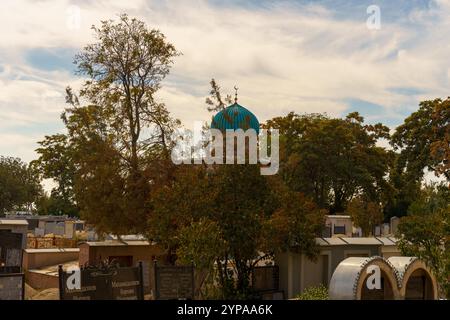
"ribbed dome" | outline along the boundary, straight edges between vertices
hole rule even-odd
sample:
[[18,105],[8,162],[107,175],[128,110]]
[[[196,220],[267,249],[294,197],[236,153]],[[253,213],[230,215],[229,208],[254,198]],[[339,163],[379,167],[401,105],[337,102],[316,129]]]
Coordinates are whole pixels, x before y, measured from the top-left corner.
[[259,122],[254,114],[244,107],[236,103],[234,103],[223,110],[217,113],[213,118],[211,124],[211,128],[218,129],[224,131],[228,129],[232,129],[234,130],[241,129],[245,131],[249,129],[254,129],[258,135],[259,133]]

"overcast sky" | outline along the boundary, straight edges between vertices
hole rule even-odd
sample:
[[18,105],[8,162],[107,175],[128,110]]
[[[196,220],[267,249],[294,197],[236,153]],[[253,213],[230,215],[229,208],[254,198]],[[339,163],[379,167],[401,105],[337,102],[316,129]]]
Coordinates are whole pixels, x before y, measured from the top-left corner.
[[[183,55],[178,57],[158,96],[175,116],[189,127],[194,120],[208,121],[212,117],[206,110],[204,101],[209,91],[209,81],[213,76],[226,91],[231,93],[234,85],[239,87],[239,102],[255,113],[260,121],[292,111],[300,113],[325,112],[332,116],[343,116],[352,111],[358,111],[370,122],[382,122],[393,128],[418,107],[419,100],[449,96],[450,79],[450,0],[342,1],[228,1],[209,1],[79,0],[1,0],[0,7],[0,155],[17,156],[28,162],[35,158],[36,142],[63,129],[59,116],[64,107],[64,89],[68,84],[78,89],[83,80],[74,75],[73,56],[84,45],[93,41],[91,25],[105,19],[114,19],[122,12],[146,21],[149,27],[160,29]],[[379,30],[367,28],[366,21],[369,17],[367,7],[374,4],[381,9],[381,25]]]

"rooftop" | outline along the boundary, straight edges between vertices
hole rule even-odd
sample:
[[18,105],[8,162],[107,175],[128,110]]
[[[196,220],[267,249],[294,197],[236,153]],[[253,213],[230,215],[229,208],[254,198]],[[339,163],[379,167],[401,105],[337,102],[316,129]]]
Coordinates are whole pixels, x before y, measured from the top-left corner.
[[329,246],[350,245],[376,245],[381,246],[396,245],[397,239],[390,237],[334,237],[332,238],[316,238],[316,243],[320,246]]
[[327,218],[334,219],[350,219],[352,218],[348,215],[327,215]]
[[41,249],[25,249],[23,250],[27,253],[45,253],[64,252],[79,252],[79,248],[45,248]]
[[[129,235],[123,235],[122,234],[121,239],[126,242],[127,241],[137,241],[141,240],[144,241],[147,239],[142,235],[131,234]],[[118,240],[117,236],[115,235],[109,235],[107,238],[107,240]]]
[[[123,240],[125,241],[111,240],[108,240],[104,241],[88,241],[81,244],[86,244],[90,246],[149,246],[150,244],[148,241],[140,241],[142,240],[134,241],[129,241]],[[150,245],[155,245],[155,243],[153,243]]]
[[26,220],[22,219],[0,219],[0,225],[22,225],[27,226],[28,224],[28,222]]

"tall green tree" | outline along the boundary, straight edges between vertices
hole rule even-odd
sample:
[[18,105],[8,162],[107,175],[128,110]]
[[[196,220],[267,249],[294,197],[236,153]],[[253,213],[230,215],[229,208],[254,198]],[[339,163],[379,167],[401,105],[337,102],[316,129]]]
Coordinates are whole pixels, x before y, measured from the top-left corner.
[[450,295],[450,191],[447,185],[442,184],[440,185],[429,185],[424,188],[418,198],[413,202],[409,208],[408,216],[401,218],[398,229],[399,247],[404,255],[418,257],[427,263],[437,278],[443,292],[449,299]]
[[[322,230],[325,214],[309,199],[300,193],[291,191],[277,176],[262,176],[258,165],[243,164],[239,165],[190,165],[178,166],[174,174],[174,179],[154,190],[151,197],[154,211],[150,219],[149,237],[165,245],[176,263],[194,263],[197,267],[210,271],[212,281],[219,284],[220,290],[219,298],[243,298],[251,296],[250,277],[253,268],[262,260],[271,258],[277,252],[289,248],[293,245],[313,259],[317,253],[315,238]],[[212,79],[210,97],[206,100],[208,111],[218,111],[223,109],[230,99],[230,95],[222,96],[218,83]]]
[[66,215],[70,217],[79,217],[79,208],[73,202],[62,197],[57,188],[53,188],[49,193],[43,193],[41,197],[37,200],[36,205],[36,210],[37,214],[42,215],[56,215],[60,216],[62,215]]
[[79,209],[76,203],[73,187],[76,170],[74,158],[74,150],[71,146],[68,135],[64,134],[57,134],[50,136],[45,136],[44,140],[37,143],[41,146],[36,151],[39,155],[38,159],[31,162],[30,164],[36,171],[40,173],[41,178],[46,179],[53,179],[57,186],[51,190],[50,195],[43,195],[38,204],[38,213],[42,215],[58,215],[79,216]]
[[31,167],[26,164],[18,158],[0,156],[0,215],[12,210],[25,210],[30,211],[34,210],[37,202],[43,192],[38,173]]
[[409,207],[419,196],[421,192],[422,180],[411,179],[411,177],[404,169],[400,153],[393,153],[393,160],[389,168],[388,177],[389,187],[385,193],[386,194],[383,211],[384,211],[385,220],[388,220],[392,217],[402,217],[406,215]]
[[289,248],[293,245],[313,259],[317,254],[315,239],[321,232],[324,220],[324,212],[317,208],[314,203],[302,195],[290,191],[275,177],[261,176],[258,165],[218,165],[214,167],[208,167],[201,165],[188,165],[177,168],[174,181],[156,191],[152,196],[154,211],[150,219],[150,237],[164,245],[175,255],[172,262],[187,264],[194,263],[198,268],[207,270],[213,275],[212,279],[220,285],[220,298],[242,298],[251,296],[250,279],[251,272],[258,262],[271,258],[275,253]]
[[437,99],[421,102],[418,110],[405,119],[404,123],[396,128],[395,132],[392,136],[391,144],[396,151],[394,163],[389,173],[389,180],[392,187],[388,200],[384,209],[386,218],[394,216],[403,216],[407,214],[409,206],[420,196],[425,170],[434,172],[436,176],[445,177],[449,182],[449,174],[448,176],[450,149],[449,145],[450,127],[450,99]]
[[281,156],[280,172],[287,184],[292,190],[302,192],[312,197],[319,206],[328,209],[332,213],[344,211],[348,203],[353,197],[363,194],[372,201],[380,202],[384,200],[385,194],[390,189],[386,177],[392,156],[387,150],[376,145],[379,139],[389,137],[389,129],[381,124],[372,125],[364,124],[364,119],[357,112],[348,114],[345,119],[337,119],[315,114],[302,116],[291,113],[284,117],[277,117],[266,122],[265,127],[280,129]]
[[400,164],[405,170],[409,180],[413,180],[420,181],[424,174],[424,169],[434,172],[436,176],[443,176],[450,182],[450,98],[444,100],[440,99],[422,101],[418,110],[405,119],[404,123],[398,127],[392,137],[392,144],[396,149],[400,150]]
[[[93,28],[97,41],[86,46],[75,58],[77,73],[87,78],[79,94],[75,94],[71,88],[67,89],[67,101],[70,105],[61,116],[67,129],[67,134],[48,137],[41,142],[42,148],[37,150],[40,156],[37,162],[43,171],[51,166],[66,167],[70,170],[61,172],[49,169],[49,175],[59,182],[65,180],[62,175],[70,173],[68,183],[81,212],[81,216],[94,225],[101,231],[122,234],[128,232],[145,232],[147,220],[151,210],[148,199],[152,187],[158,180],[170,177],[170,149],[172,145],[170,137],[178,122],[171,117],[164,104],[157,101],[155,95],[178,53],[172,44],[168,42],[160,31],[150,29],[141,21],[121,15],[118,21],[102,21],[101,26]],[[59,158],[58,149],[61,140],[67,157]],[[50,163],[56,158],[56,163]]]
[[348,205],[346,211],[347,214],[350,215],[355,226],[361,228],[363,236],[373,236],[374,227],[382,223],[384,218],[382,209],[378,203],[372,201],[368,201],[363,197],[359,196],[351,200]]

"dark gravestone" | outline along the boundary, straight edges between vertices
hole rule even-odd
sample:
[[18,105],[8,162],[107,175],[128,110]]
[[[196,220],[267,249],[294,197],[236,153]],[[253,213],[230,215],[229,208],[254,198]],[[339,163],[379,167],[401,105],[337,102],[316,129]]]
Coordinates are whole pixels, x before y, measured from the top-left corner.
[[13,274],[9,273],[10,274],[0,274],[0,300],[24,300],[24,273],[17,273]]
[[279,266],[262,266],[253,268],[252,273],[252,289],[258,292],[269,291],[275,291],[279,289]]
[[139,267],[97,268],[90,267],[81,269],[80,271],[81,285],[80,289],[70,289],[68,286],[68,279],[70,283],[72,273],[64,272],[60,266],[59,271],[60,300],[144,300],[143,291],[142,266],[140,263]]
[[22,243],[23,235],[19,233],[14,233],[8,230],[0,230],[0,267],[21,267],[22,263]]
[[261,266],[253,268],[252,273],[252,288],[260,299],[265,300],[284,300],[284,292],[279,290],[279,266]]
[[194,266],[158,266],[155,262],[154,266],[155,278],[155,298],[159,300],[184,299],[194,299],[194,291],[195,287],[194,282]]
[[117,300],[140,300],[140,297],[143,293],[143,287],[142,268],[121,268],[121,272],[116,273],[112,277],[112,293],[113,297]]
[[4,248],[17,249],[21,249],[22,247],[22,234],[20,233],[14,233],[8,230],[0,230],[0,247]]

